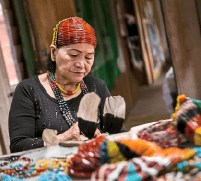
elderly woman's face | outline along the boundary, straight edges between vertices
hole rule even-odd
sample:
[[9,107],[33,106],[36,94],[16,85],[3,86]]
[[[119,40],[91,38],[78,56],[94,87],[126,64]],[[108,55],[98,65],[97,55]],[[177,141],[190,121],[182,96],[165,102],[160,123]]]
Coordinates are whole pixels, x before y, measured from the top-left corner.
[[61,77],[68,80],[71,82],[80,82],[90,71],[94,61],[94,52],[95,54],[94,46],[90,44],[86,43],[80,43],[78,44],[72,44],[67,46],[63,46],[58,49],[56,49],[53,47],[51,47],[52,58],[54,58],[56,62],[56,70],[55,74],[57,74],[57,76],[63,76]]

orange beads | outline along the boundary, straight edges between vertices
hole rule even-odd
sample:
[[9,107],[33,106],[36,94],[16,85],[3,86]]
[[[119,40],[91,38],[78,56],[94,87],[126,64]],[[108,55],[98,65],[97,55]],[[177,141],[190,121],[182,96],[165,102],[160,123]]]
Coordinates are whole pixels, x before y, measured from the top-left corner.
[[96,40],[95,32],[92,26],[85,22],[82,18],[76,17],[70,17],[59,22],[54,29],[52,44],[56,46],[58,45],[59,46],[67,45],[81,43],[88,43],[93,45],[95,49],[97,43]]

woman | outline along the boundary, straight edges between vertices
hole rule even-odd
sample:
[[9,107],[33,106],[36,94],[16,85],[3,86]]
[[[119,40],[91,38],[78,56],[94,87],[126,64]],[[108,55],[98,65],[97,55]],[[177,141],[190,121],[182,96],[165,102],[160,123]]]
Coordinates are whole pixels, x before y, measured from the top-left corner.
[[57,130],[57,139],[60,141],[71,139],[80,140],[80,132],[78,126],[76,115],[81,98],[88,92],[95,92],[101,99],[99,107],[99,115],[100,123],[96,131],[94,136],[101,134],[101,130],[103,126],[102,121],[103,108],[106,97],[110,97],[110,94],[105,83],[101,80],[90,76],[87,76],[90,71],[93,64],[96,45],[96,39],[94,29],[82,19],[77,17],[70,17],[59,22],[54,29],[53,40],[50,47],[51,51],[51,55],[48,58],[48,72],[41,75],[37,75],[18,84],[13,98],[9,115],[10,152],[15,152],[43,147],[45,144],[42,138],[43,129],[47,128]]

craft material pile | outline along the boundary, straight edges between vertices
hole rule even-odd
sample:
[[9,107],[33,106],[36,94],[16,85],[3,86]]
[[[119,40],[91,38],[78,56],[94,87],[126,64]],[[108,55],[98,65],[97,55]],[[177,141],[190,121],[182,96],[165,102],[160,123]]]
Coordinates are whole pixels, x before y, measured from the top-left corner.
[[161,181],[166,180],[170,181],[173,180],[201,180],[201,146],[201,119],[200,114],[201,106],[201,102],[182,95],[178,97],[176,110],[171,119],[167,120],[159,121],[152,125],[141,130],[137,134],[139,139],[133,139],[128,137],[115,140],[112,140],[102,135],[79,146],[78,152],[72,158],[54,158],[42,159],[36,162],[28,158],[20,157],[8,157],[3,160],[0,160],[0,180],[6,181],[9,180],[28,180],[31,178],[38,178],[34,180],[76,180],[89,179],[93,181],[114,180],[157,180]]

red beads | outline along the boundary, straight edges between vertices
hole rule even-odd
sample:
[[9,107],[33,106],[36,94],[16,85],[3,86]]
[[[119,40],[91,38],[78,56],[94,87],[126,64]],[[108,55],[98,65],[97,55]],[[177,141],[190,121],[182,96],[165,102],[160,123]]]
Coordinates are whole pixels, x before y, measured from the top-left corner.
[[97,43],[96,40],[95,32],[93,28],[81,18],[77,17],[71,17],[66,19],[65,19],[58,23],[55,28],[54,31],[52,44],[56,45],[56,42],[58,46],[74,44],[81,43],[88,43],[93,45],[95,49]]

